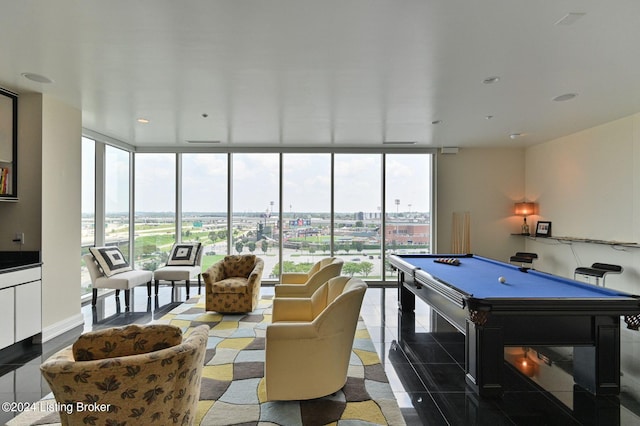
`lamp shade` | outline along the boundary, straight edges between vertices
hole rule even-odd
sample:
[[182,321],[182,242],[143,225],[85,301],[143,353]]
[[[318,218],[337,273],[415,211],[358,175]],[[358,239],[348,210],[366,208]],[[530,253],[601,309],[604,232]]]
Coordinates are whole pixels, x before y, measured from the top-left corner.
[[514,207],[515,215],[524,216],[526,216],[531,215],[535,213],[536,204],[532,202],[518,202],[520,203],[515,203]]

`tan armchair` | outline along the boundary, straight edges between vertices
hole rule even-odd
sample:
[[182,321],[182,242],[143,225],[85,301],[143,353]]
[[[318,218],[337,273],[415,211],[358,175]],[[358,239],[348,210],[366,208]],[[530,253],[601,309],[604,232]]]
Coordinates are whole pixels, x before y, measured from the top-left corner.
[[61,408],[60,415],[62,425],[103,424],[116,424],[133,423],[142,425],[159,424],[195,424],[202,372],[209,328],[204,325],[194,328],[184,340],[180,328],[170,325],[130,325],[123,327],[106,329],[83,334],[73,345],[53,355],[41,365],[41,371]]
[[311,297],[316,290],[323,284],[332,278],[340,275],[344,262],[341,258],[330,257],[321,260],[314,264],[308,273],[283,273],[281,277],[280,284],[275,285],[275,297]]
[[222,313],[243,313],[253,311],[259,302],[261,282],[264,266],[264,261],[254,255],[230,255],[214,264],[202,274],[205,284],[206,301],[205,305],[206,311],[214,311]]
[[309,298],[275,298],[273,304],[272,324],[267,326],[266,335],[265,380],[267,400],[303,400],[317,398],[331,394],[339,390],[345,385],[354,338],[362,302],[367,286],[361,279],[340,276],[333,278],[323,285]]

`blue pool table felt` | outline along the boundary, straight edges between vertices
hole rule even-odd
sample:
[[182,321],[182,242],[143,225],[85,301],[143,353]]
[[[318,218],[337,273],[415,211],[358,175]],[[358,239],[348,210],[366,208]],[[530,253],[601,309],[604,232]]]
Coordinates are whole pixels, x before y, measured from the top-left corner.
[[[601,287],[533,270],[526,272],[521,271],[519,267],[478,256],[471,257],[459,257],[460,262],[458,266],[439,263],[434,261],[443,257],[408,257],[403,259],[408,263],[423,270],[435,278],[446,283],[479,299],[494,298],[588,298],[630,297],[627,293]],[[501,284],[498,280],[502,275],[507,281]]]

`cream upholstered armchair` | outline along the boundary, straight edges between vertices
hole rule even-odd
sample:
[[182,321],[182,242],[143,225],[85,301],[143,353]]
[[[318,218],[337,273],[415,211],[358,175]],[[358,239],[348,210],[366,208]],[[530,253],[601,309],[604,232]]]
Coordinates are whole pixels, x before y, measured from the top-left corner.
[[222,313],[243,313],[253,311],[259,302],[261,282],[264,266],[264,261],[254,255],[229,255],[214,264],[202,274],[205,284],[206,301],[205,305],[206,311],[214,311]]
[[310,297],[319,287],[330,279],[340,275],[344,262],[341,258],[330,257],[321,260],[314,264],[310,270],[306,273],[283,273],[281,277],[280,284],[275,285],[275,297]]
[[[183,339],[180,328],[170,325],[152,325],[133,325],[90,332],[82,335],[73,345],[53,355],[41,365],[41,371],[61,407],[70,407],[59,411],[62,425],[107,424],[194,424],[196,418],[202,372],[209,330],[205,324],[195,328]],[[84,411],[76,408],[81,403]]]
[[361,306],[367,286],[361,279],[340,276],[333,278],[323,285],[309,298],[275,298],[273,304],[272,324],[267,325],[266,335],[265,380],[267,400],[301,400],[317,398],[331,394],[341,389],[346,383],[348,367]]

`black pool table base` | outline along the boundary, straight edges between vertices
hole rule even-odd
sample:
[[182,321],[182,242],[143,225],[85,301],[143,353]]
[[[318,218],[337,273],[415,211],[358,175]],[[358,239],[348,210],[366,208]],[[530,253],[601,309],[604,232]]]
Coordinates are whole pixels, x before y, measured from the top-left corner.
[[[525,307],[504,313],[461,309],[425,286],[416,286],[399,280],[399,312],[413,313],[416,295],[465,335],[465,365],[466,383],[482,397],[497,397],[503,394],[504,346],[574,346],[574,379],[576,384],[595,395],[617,395],[620,391],[620,317],[616,315],[598,315],[594,314],[570,315],[560,311],[551,314],[539,312],[524,314]],[[400,273],[399,278],[405,274]]]

